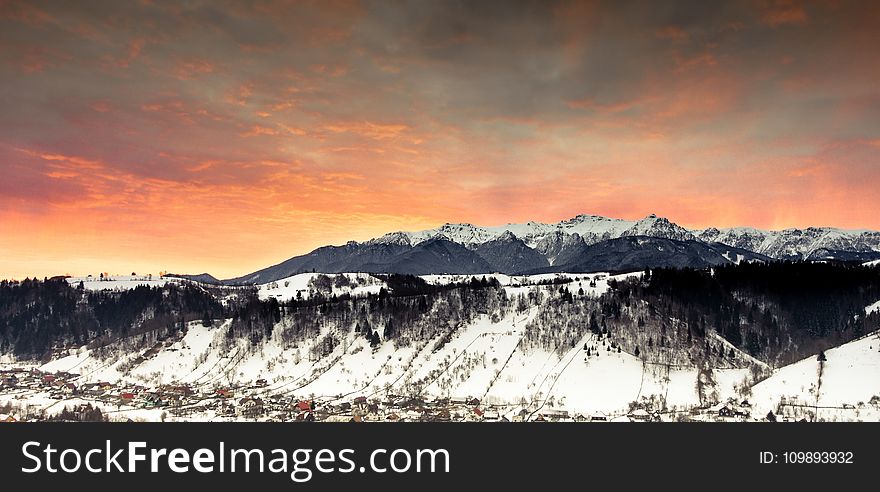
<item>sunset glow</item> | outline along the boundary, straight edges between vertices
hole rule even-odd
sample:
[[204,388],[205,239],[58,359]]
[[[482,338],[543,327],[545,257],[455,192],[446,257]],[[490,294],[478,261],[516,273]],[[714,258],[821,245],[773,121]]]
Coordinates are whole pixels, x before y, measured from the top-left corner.
[[0,278],[105,272],[208,272],[220,278],[240,275],[324,245],[371,238],[390,231],[425,229],[450,221],[492,225],[533,220],[552,222],[585,213],[636,220],[653,212],[690,228],[746,225],[771,229],[811,226],[880,229],[880,5],[872,2],[695,2],[691,4],[596,2],[255,2],[251,5],[197,0],[184,7],[158,2],[0,2]]

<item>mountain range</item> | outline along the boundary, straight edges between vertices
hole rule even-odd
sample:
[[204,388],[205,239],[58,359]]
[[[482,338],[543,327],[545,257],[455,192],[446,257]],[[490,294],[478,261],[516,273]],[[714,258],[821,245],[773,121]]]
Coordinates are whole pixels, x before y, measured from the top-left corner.
[[[530,222],[491,227],[448,223],[436,228],[414,232],[392,232],[364,242],[350,241],[342,246],[326,246],[244,276],[220,281],[226,284],[260,284],[311,271],[327,273],[354,272],[424,274],[473,274],[499,272],[508,274],[561,272],[628,271],[650,267],[700,267],[745,261],[816,260],[868,261],[880,258],[880,231],[848,230],[829,227],[796,228],[773,231],[744,227],[689,230],[663,217],[653,215],[634,221],[591,215],[581,215],[556,223]],[[194,276],[178,275],[200,281],[213,280],[209,274]]]

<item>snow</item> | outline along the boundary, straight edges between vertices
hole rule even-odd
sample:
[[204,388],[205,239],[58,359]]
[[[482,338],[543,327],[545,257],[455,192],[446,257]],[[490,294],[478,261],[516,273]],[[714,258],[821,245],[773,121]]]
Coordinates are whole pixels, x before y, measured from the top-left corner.
[[730,252],[725,252],[722,256],[733,263],[738,265],[739,264],[745,259],[745,256],[739,253],[738,253],[734,256],[729,253]]
[[866,306],[865,311],[866,311],[866,315],[870,315],[874,312],[880,311],[880,301],[878,301],[870,305]]
[[[316,273],[303,273],[272,282],[258,285],[258,294],[261,299],[275,298],[282,302],[296,298],[298,294],[304,299],[308,299],[315,291],[311,284],[313,280],[324,274]],[[345,276],[350,283],[358,284],[354,287],[346,286],[338,287],[334,285],[329,292],[325,292],[325,296],[348,294],[354,296],[379,293],[380,289],[388,286],[382,281],[368,273],[344,273],[340,274],[327,274],[334,281],[337,275]]]
[[[530,286],[534,286],[544,282],[551,282],[566,286],[575,294],[581,287],[586,295],[597,296],[607,292],[609,279],[621,281],[628,278],[641,276],[644,272],[634,272],[625,274],[611,275],[605,272],[594,273],[554,273],[531,275],[517,275],[513,276],[499,273],[476,274],[470,275],[425,275],[421,276],[427,283],[437,285],[446,285],[452,283],[463,283],[470,282],[472,278],[482,279],[484,277],[488,279],[496,279],[505,289],[508,294],[527,291]],[[591,281],[597,282],[595,287],[590,286]]]
[[495,239],[508,232],[525,241],[527,245],[534,247],[539,240],[558,231],[569,235],[576,233],[583,237],[603,237],[612,238],[619,237],[626,231],[636,225],[638,221],[631,221],[591,215],[579,215],[574,218],[556,223],[531,222],[488,227],[475,226],[471,224],[445,224],[437,228],[414,232],[393,232],[371,241],[375,242],[392,243],[396,244],[405,243],[415,245],[430,239],[440,237],[465,245],[475,245]]
[[[104,358],[86,346],[38,367],[42,371],[79,373],[77,384],[106,381],[152,386],[177,382],[190,384],[198,393],[212,393],[216,388],[231,385],[247,386],[251,395],[272,395],[287,398],[317,398],[325,404],[364,395],[368,398],[419,393],[428,398],[480,399],[484,405],[493,405],[501,415],[512,416],[525,408],[533,419],[540,413],[557,411],[586,416],[603,413],[611,420],[623,420],[633,402],[664,402],[666,408],[683,411],[703,405],[696,390],[697,368],[648,363],[626,352],[610,351],[590,332],[572,346],[555,351],[526,347],[523,341],[525,327],[538,313],[537,306],[523,312],[512,310],[498,320],[484,314],[458,328],[442,347],[438,338],[399,348],[386,340],[374,349],[363,336],[342,326],[336,334],[342,339],[330,355],[316,360],[310,358],[311,348],[332,329],[328,323],[317,338],[296,345],[284,344],[277,328],[271,338],[254,347],[247,339],[225,340],[229,319],[206,327],[199,322],[190,322],[185,333],[138,352]],[[720,401],[749,399],[755,407],[754,417],[778,411],[781,398],[822,408],[821,418],[834,419],[872,418],[880,420],[875,407],[863,405],[880,392],[880,336],[876,333],[825,352],[827,359],[819,379],[819,363],[814,356],[782,368],[743,394],[742,385],[752,377],[747,369],[714,369],[715,391]],[[539,281],[571,279],[567,286],[573,294],[582,288],[586,296],[597,296],[608,290],[608,280],[640,275],[636,273],[621,275],[564,273],[527,276],[485,275],[497,279],[510,296],[534,289],[557,290],[559,285],[537,285]],[[261,298],[289,299],[300,293],[307,297],[316,274],[302,274],[258,287]],[[40,388],[0,396],[0,403],[19,400],[54,413],[78,400],[55,400]],[[386,284],[367,274],[345,273],[346,278],[358,286],[334,288],[333,294],[375,292]],[[160,420],[162,411],[109,404],[103,407],[114,418]],[[421,277],[433,284],[469,281],[472,275],[431,275]],[[188,418],[207,420],[219,418],[207,410]],[[737,350],[712,332],[713,343],[725,343],[725,350]],[[866,312],[880,311],[880,301],[866,307]],[[263,389],[253,387],[258,378],[269,382]],[[136,282],[140,279],[114,279],[103,283]],[[769,367],[752,358],[751,362],[769,372]],[[583,345],[597,348],[587,356]],[[748,359],[741,351],[737,358]]]
[[752,402],[764,415],[769,411],[777,412],[782,396],[790,403],[807,407],[818,407],[812,411],[830,410],[833,414],[840,413],[844,406],[852,406],[856,408],[869,401],[875,396],[880,396],[880,332],[876,332],[868,336],[825,351],[826,362],[820,363],[817,356],[812,356],[777,370],[772,376],[752,387]]
[[106,276],[103,280],[99,277],[71,277],[67,278],[69,285],[78,286],[81,281],[85,289],[91,291],[114,290],[112,291],[130,290],[139,286],[160,287],[170,282],[183,282],[183,279],[168,278],[153,276],[123,275]]

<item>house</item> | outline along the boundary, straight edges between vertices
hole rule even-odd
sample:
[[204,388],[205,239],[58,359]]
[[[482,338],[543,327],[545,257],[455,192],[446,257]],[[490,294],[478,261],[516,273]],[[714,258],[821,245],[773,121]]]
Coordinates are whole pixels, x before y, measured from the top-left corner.
[[400,406],[402,408],[408,408],[417,409],[423,407],[425,404],[425,400],[418,398],[412,398],[401,401]]
[[257,379],[255,382],[255,387],[259,388],[266,387],[268,384],[266,379]]
[[651,414],[644,409],[640,408],[629,413],[628,416],[631,421],[638,422],[647,422],[651,420]]
[[598,421],[603,422],[608,421],[608,420],[607,416],[603,413],[601,412],[597,412],[599,413],[595,413],[590,416],[590,420],[591,422]]
[[120,399],[122,403],[129,403],[134,400],[135,396],[133,393],[129,392],[124,392],[120,394]]
[[180,407],[183,405],[184,397],[178,394],[165,394],[163,397],[165,401],[173,407]]
[[66,394],[67,395],[71,395],[76,393],[76,385],[73,383],[67,383],[63,384],[61,389],[62,393]]
[[262,399],[258,397],[245,397],[239,401],[238,412],[242,417],[255,418],[263,414],[264,407],[264,403]]
[[560,420],[569,418],[569,414],[567,410],[559,409],[547,409],[543,411],[545,417],[554,420]]
[[222,389],[218,389],[215,394],[219,397],[222,398],[229,398],[233,397],[233,391],[229,389],[223,388]]
[[167,385],[160,387],[160,391],[165,394],[182,396],[183,397],[187,397],[191,396],[194,392],[189,385]]
[[711,415],[716,415],[722,417],[729,417],[733,415],[733,412],[730,404],[728,403],[720,402],[712,406],[707,409],[707,413]]
[[355,405],[362,405],[366,404],[367,400],[368,399],[364,396],[361,396],[354,398],[353,403]]
[[42,376],[42,382],[46,385],[53,385],[56,379],[55,375],[47,374]]
[[311,412],[312,410],[312,402],[303,400],[297,403],[294,407],[297,411],[301,413],[304,412]]
[[14,416],[5,414],[0,414],[0,423],[6,423],[17,422],[17,420]]
[[149,393],[144,397],[145,407],[161,407],[164,403],[162,398],[159,394],[153,393]]

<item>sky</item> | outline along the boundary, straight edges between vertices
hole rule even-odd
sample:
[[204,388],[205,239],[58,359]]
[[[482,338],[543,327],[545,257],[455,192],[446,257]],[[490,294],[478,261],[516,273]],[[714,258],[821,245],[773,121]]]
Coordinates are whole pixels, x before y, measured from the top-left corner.
[[634,220],[655,212],[689,228],[749,225],[769,229],[812,226],[880,229],[880,6],[877,2],[799,1],[678,2],[430,1],[366,2],[345,1],[27,2],[0,0],[0,278],[142,272],[211,273],[220,278],[239,276],[323,245],[371,238],[390,231],[426,229],[451,221],[493,225],[532,220],[554,222],[584,213]]

